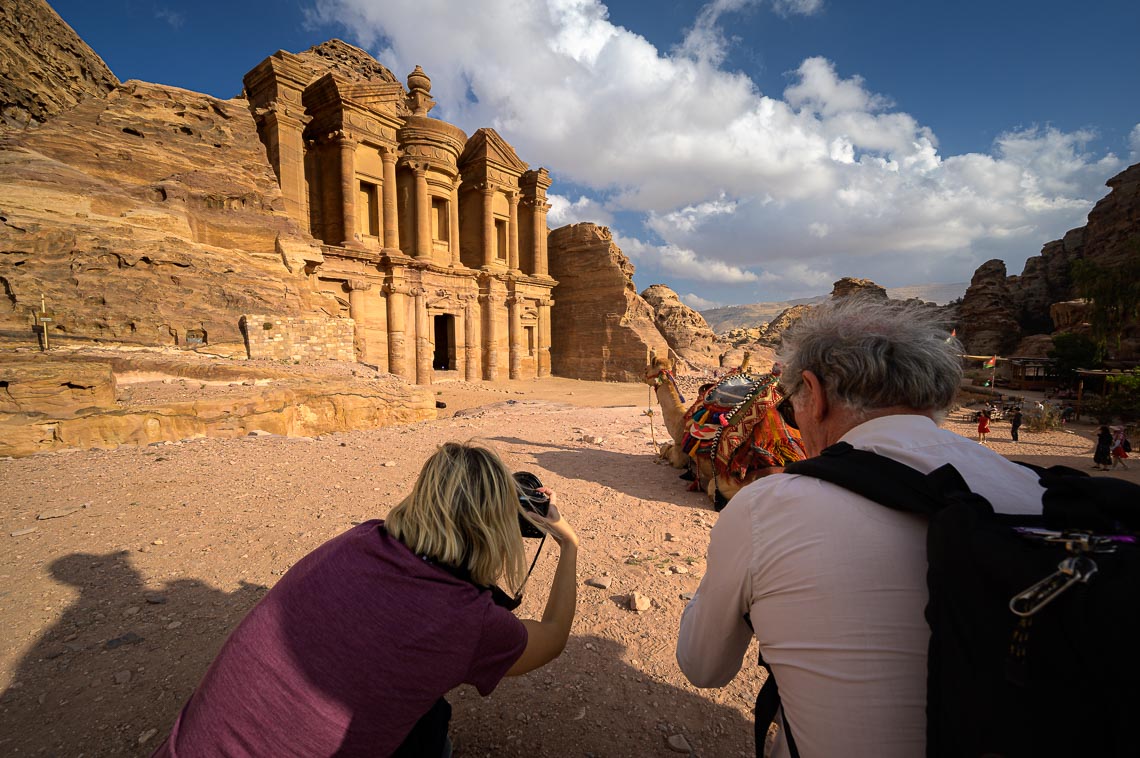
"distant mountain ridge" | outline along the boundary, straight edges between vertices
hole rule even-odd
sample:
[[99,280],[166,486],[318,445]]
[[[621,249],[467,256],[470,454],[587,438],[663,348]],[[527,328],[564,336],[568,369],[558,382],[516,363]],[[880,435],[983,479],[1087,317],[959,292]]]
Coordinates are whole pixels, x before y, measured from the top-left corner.
[[[769,322],[786,309],[796,305],[819,303],[827,299],[829,295],[820,296],[783,301],[755,303],[703,310],[700,313],[714,332],[719,334],[737,328],[755,328],[761,324]],[[888,296],[893,299],[904,300],[914,298],[940,305],[944,305],[962,297],[969,283],[961,283],[937,283],[913,285],[887,289]]]

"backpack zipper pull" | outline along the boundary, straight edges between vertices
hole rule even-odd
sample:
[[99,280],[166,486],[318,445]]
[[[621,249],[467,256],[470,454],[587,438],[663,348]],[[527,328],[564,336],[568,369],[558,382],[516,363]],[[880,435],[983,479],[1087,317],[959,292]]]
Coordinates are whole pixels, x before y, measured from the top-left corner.
[[1077,582],[1086,583],[1098,570],[1096,563],[1085,555],[1075,555],[1064,558],[1058,565],[1057,571],[1012,598],[1009,604],[1010,610],[1019,617],[1026,618],[1036,613]]

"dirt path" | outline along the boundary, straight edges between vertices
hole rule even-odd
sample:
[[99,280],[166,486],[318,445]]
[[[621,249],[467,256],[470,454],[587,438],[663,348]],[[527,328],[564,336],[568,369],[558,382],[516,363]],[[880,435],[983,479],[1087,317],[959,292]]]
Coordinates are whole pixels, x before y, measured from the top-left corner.
[[[291,564],[313,548],[357,522],[383,516],[408,490],[424,458],[443,440],[480,438],[493,443],[512,467],[529,469],[561,493],[562,509],[582,537],[578,618],[566,653],[549,667],[503,683],[488,699],[465,687],[452,693],[456,756],[527,755],[655,756],[669,753],[668,739],[680,735],[698,756],[753,755],[751,707],[760,682],[748,654],[744,673],[723,690],[699,691],[685,683],[672,655],[685,593],[695,589],[702,574],[709,530],[717,518],[702,494],[687,492],[675,472],[654,459],[643,386],[548,380],[478,385],[442,383],[436,389],[449,417],[412,425],[308,439],[267,436],[56,454],[0,462],[0,619],[6,632],[0,642],[0,755],[146,755],[161,739],[230,629]],[[995,424],[993,448],[1036,463],[1062,462],[1088,468],[1092,446],[1089,427],[1037,436],[1025,431],[1016,448],[1000,424]],[[553,549],[541,557],[520,614],[539,616],[557,557]],[[653,600],[649,612],[629,611],[625,597],[634,590]],[[949,427],[972,436],[972,424],[951,420]],[[606,590],[584,584],[589,578],[603,578]],[[656,439],[666,437],[657,414]]]

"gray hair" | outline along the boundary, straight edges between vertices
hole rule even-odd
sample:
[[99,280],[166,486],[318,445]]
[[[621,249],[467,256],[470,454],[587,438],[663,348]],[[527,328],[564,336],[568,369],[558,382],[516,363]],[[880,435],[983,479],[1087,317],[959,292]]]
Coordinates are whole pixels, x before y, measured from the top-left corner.
[[830,301],[813,308],[784,334],[780,357],[784,365],[781,382],[790,396],[802,385],[801,371],[811,371],[822,381],[829,403],[841,404],[860,415],[875,409],[898,406],[939,415],[952,404],[962,378],[961,345],[950,333],[945,320],[934,307],[908,302],[883,302],[861,297],[852,297]]

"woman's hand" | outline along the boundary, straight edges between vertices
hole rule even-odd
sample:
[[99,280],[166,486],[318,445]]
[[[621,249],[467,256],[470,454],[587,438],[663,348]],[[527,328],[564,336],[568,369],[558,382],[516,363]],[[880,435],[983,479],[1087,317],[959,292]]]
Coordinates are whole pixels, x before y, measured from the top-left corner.
[[579,542],[576,532],[561,516],[557,506],[557,494],[548,487],[543,487],[536,490],[549,498],[549,508],[545,517],[535,513],[529,513],[530,518],[550,535],[560,546],[568,544],[577,547]]

